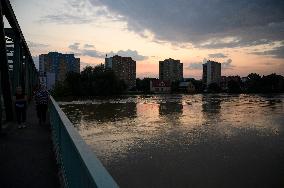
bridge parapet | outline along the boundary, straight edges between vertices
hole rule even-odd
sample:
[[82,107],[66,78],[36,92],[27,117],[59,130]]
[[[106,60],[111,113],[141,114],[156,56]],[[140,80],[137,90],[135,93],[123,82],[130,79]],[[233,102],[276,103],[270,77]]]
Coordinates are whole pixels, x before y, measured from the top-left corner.
[[117,188],[118,186],[112,177],[107,171],[99,160],[90,148],[85,142],[74,127],[73,125],[52,97],[50,97],[50,121],[52,129],[52,138],[54,147],[58,162],[62,170],[63,177],[66,187],[75,188],[91,188],[95,187],[100,188]]

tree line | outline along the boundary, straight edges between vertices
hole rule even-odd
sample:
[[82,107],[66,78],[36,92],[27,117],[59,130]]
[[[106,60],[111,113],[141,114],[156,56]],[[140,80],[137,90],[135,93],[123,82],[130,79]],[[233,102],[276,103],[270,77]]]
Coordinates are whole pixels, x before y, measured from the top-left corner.
[[[52,92],[53,96],[58,97],[66,97],[70,96],[75,97],[104,96],[116,95],[125,94],[127,87],[123,80],[119,80],[113,71],[104,67],[103,65],[99,65],[94,67],[89,66],[85,67],[81,73],[75,73],[73,72],[67,73],[66,78],[64,82],[57,82]],[[200,80],[196,80],[192,78],[183,80],[186,81],[190,81],[195,87],[196,93],[201,93],[205,92],[212,93],[224,92],[231,93],[284,93],[284,77],[280,75],[274,73],[266,76],[261,76],[256,73],[252,73],[247,76],[245,82],[239,76],[235,76],[233,80],[229,77],[229,81],[226,84],[226,88],[223,87],[216,84],[211,84],[207,86]],[[154,78],[146,78],[142,79],[138,78],[136,80],[136,88],[133,88],[132,91],[137,91],[141,93],[150,93],[150,82]],[[179,82],[172,82],[171,89],[172,93],[179,93]]]
[[280,75],[274,74],[276,73],[265,76],[262,76],[262,77],[258,74],[254,73],[250,73],[252,74],[249,74],[247,78],[248,78],[245,88],[249,93],[280,93],[284,92],[284,77]]
[[[184,79],[184,81],[192,83],[195,87],[195,93],[205,93],[203,92],[212,93],[217,93],[221,92],[232,93],[284,93],[284,77],[280,75],[274,73],[269,75],[263,76],[258,75],[260,74],[254,73],[250,73],[246,78],[246,80],[242,80],[240,76],[234,76],[228,77],[228,81],[223,86],[224,82],[220,85],[213,83],[208,86],[201,80],[195,80],[194,78]],[[150,81],[154,78],[146,78],[142,79],[136,78],[136,90],[141,91],[145,93],[150,93]],[[179,82],[180,81],[172,82],[171,89],[171,93],[180,93]]]
[[63,82],[56,82],[52,94],[56,97],[64,97],[71,96],[76,97],[101,96],[118,95],[123,93],[126,89],[126,85],[123,80],[119,80],[112,70],[106,69],[103,65],[99,65],[94,67],[89,66],[85,67],[81,73],[77,73],[71,72],[67,73],[66,78]]
[[274,73],[273,74],[260,76],[259,74],[255,73],[250,73],[246,78],[246,80],[243,80],[238,76],[231,80],[229,76],[229,81],[227,82],[225,90],[219,86],[215,84],[210,84],[207,89],[208,92],[218,92],[239,93],[283,93],[284,91],[284,77],[280,75],[278,75]]

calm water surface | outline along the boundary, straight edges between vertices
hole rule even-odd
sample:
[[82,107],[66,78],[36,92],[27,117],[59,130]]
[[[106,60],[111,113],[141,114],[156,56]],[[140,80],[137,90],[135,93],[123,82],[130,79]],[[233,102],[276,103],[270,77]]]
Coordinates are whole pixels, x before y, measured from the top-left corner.
[[129,96],[113,99],[100,99],[85,101],[61,102],[60,104],[64,111],[77,128],[81,135],[91,147],[101,161],[121,187],[231,187],[284,187],[284,95],[239,95],[213,94],[211,95],[164,95],[142,96]]

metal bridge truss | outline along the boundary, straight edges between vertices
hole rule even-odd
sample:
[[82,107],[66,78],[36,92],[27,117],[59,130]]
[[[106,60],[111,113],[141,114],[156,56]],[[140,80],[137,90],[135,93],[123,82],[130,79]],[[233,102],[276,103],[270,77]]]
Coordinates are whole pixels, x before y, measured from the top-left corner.
[[[23,90],[30,100],[34,88],[38,83],[39,77],[31,54],[22,32],[15,15],[9,0],[0,0],[0,81],[0,123],[0,130],[1,128],[1,123],[3,118],[7,121],[12,121],[14,116],[13,107],[13,103],[12,98],[15,93],[16,87],[21,86]],[[4,15],[12,28],[4,28]],[[2,111],[5,112],[2,117]]]

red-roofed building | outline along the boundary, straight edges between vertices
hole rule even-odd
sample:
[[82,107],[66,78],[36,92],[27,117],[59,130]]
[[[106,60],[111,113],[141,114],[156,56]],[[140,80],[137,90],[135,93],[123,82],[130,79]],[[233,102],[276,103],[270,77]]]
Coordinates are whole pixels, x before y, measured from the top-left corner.
[[171,90],[171,85],[170,81],[164,81],[156,79],[157,80],[151,80],[150,83],[150,91],[156,93],[169,93]]

